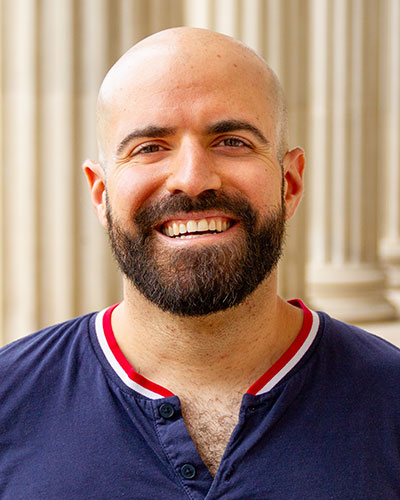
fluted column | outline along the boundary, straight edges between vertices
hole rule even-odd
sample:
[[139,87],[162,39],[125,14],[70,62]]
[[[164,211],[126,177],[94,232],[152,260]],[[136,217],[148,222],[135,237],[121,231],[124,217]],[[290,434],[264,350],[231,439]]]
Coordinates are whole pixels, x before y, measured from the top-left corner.
[[378,59],[378,42],[377,35],[378,5],[376,1],[347,0],[311,0],[310,5],[311,20],[310,35],[310,104],[311,144],[309,157],[311,188],[308,194],[312,197],[310,215],[309,262],[307,271],[308,295],[313,307],[324,310],[342,319],[352,322],[388,319],[394,317],[395,311],[385,297],[385,274],[378,262],[377,249],[377,183],[378,173],[376,127],[377,116],[378,74],[376,70]]
[[381,62],[380,123],[380,142],[381,146],[379,163],[382,210],[380,220],[381,237],[380,246],[380,254],[387,270],[388,276],[388,296],[400,312],[400,33],[400,2],[396,0],[381,0],[381,23],[380,27],[381,45],[380,58]]
[[2,225],[3,229],[2,247],[3,251],[3,315],[2,321],[3,337],[5,341],[16,332],[29,332],[32,327],[38,325],[38,283],[37,262],[38,248],[37,244],[38,216],[37,174],[38,170],[36,81],[37,61],[36,55],[37,39],[37,14],[35,1],[16,0],[3,2],[2,7],[3,72],[3,103],[2,130],[3,140],[2,173],[3,182],[2,203],[4,208]]
[[38,50],[41,55],[36,78],[39,84],[38,95],[38,137],[37,141],[39,165],[37,178],[38,190],[39,229],[35,236],[39,239],[38,269],[39,273],[38,306],[39,324],[49,324],[74,315],[74,281],[75,243],[73,238],[75,210],[73,155],[73,47],[73,14],[71,2],[67,0],[42,0],[38,24],[41,28],[38,34]]

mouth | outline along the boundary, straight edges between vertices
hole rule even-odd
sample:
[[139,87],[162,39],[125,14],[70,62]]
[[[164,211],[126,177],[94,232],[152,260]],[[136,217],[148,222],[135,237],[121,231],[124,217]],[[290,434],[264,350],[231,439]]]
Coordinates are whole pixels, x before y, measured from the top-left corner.
[[182,220],[184,219],[169,220],[162,224],[158,229],[159,232],[172,239],[189,239],[198,238],[207,235],[219,234],[225,232],[233,226],[236,222],[236,221],[227,217],[218,216],[214,217],[207,217],[199,219],[194,219]]

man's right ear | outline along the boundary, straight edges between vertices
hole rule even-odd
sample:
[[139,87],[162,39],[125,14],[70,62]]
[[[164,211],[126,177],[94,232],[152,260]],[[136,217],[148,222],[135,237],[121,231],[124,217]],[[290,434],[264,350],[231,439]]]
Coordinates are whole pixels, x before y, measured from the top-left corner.
[[89,159],[86,159],[83,164],[82,167],[86,176],[91,194],[91,201],[99,219],[103,227],[107,228],[106,205],[105,175],[105,172],[102,166],[98,163],[96,163]]

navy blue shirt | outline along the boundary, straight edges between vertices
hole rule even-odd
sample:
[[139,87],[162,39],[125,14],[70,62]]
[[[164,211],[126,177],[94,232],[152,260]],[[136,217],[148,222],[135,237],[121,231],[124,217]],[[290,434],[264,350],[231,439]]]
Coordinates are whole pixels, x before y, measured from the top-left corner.
[[168,390],[137,374],[120,351],[111,328],[112,309],[87,315],[41,331],[7,346],[0,351],[0,500],[77,500],[162,499],[295,500],[400,499],[400,351],[385,341],[356,328],[334,320],[325,314],[311,312],[303,306],[305,311],[303,328],[290,348],[243,396],[238,423],[231,437],[216,476],[212,477],[202,461],[187,431],[182,417],[179,398]]

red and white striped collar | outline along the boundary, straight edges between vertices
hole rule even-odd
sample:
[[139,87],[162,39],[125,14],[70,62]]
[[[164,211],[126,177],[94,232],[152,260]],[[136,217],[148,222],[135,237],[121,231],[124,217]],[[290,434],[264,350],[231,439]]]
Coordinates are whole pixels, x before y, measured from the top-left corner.
[[[117,343],[111,324],[111,316],[114,309],[118,304],[116,304],[99,312],[96,317],[96,334],[102,350],[108,362],[124,384],[150,399],[157,399],[175,395],[171,391],[147,379],[135,371],[122,352]],[[275,386],[286,376],[302,358],[311,346],[317,334],[319,326],[319,316],[304,305],[302,301],[296,299],[289,302],[303,309],[304,315],[302,328],[293,342],[279,359],[248,389],[247,394],[260,395],[269,391]]]

